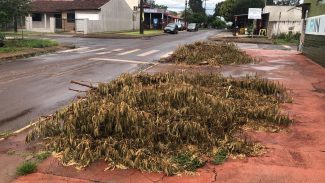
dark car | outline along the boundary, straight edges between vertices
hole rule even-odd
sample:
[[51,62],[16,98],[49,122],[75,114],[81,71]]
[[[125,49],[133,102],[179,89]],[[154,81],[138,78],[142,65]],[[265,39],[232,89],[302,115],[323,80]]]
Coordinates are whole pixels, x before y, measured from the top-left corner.
[[187,31],[191,32],[194,31],[198,31],[198,25],[195,23],[190,23],[187,28]]
[[174,23],[172,23],[168,24],[164,29],[165,34],[166,33],[170,33],[177,34],[178,32],[178,25]]

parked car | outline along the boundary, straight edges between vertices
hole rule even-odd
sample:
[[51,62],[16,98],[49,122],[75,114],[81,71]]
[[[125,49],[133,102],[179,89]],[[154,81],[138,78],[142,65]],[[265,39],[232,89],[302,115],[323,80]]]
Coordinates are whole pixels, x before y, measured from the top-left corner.
[[171,23],[169,24],[164,28],[164,32],[166,33],[170,33],[177,34],[178,32],[178,25],[175,23]]
[[178,30],[181,31],[185,30],[185,25],[184,24],[179,22],[180,23],[176,23],[178,27]]
[[195,23],[190,23],[187,28],[187,31],[191,32],[194,31],[198,31],[198,25]]

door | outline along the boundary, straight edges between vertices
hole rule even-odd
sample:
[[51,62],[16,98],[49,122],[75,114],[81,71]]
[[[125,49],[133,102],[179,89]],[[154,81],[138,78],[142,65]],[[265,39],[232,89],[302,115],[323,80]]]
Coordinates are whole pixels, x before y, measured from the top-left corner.
[[56,26],[55,24],[56,29],[62,29],[62,14],[60,13],[56,13],[58,14],[54,14],[54,16],[56,19]]

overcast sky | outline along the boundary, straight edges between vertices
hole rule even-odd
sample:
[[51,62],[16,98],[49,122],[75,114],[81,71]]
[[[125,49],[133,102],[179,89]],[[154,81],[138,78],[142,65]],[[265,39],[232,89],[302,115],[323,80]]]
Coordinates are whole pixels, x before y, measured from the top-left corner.
[[[156,4],[167,5],[169,8],[169,10],[176,11],[183,11],[185,8],[185,0],[156,0]],[[214,13],[214,9],[216,4],[217,3],[224,0],[207,0],[207,13],[212,14]],[[203,5],[204,7],[204,4]]]

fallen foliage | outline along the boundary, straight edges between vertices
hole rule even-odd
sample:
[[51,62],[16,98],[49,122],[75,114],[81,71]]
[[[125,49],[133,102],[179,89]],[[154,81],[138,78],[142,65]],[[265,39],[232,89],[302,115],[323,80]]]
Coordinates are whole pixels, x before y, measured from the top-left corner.
[[197,42],[193,44],[189,44],[182,46],[180,46],[172,55],[165,59],[165,61],[179,64],[181,63],[191,65],[198,65],[202,64],[217,65],[241,64],[246,64],[255,62],[255,60],[239,49],[235,44],[222,42],[221,43],[205,42]]
[[279,106],[285,100],[286,94],[284,89],[277,84],[263,79],[255,78],[245,78],[241,79],[225,78],[216,74],[199,74],[171,73],[151,75],[143,74],[135,75],[124,75],[109,83],[102,83],[97,87],[92,87],[85,97],[76,101],[45,120],[40,121],[38,125],[27,137],[27,143],[38,139],[42,140],[48,150],[56,152],[64,165],[76,165],[80,168],[85,167],[96,160],[103,159],[107,162],[110,168],[136,168],[144,171],[155,172],[162,172],[171,175],[192,171],[201,166],[207,161],[223,162],[229,154],[233,155],[254,156],[259,154],[262,148],[258,145],[249,142],[240,135],[243,126],[248,123],[265,124],[280,126],[286,126],[292,122],[287,116],[280,113]]

